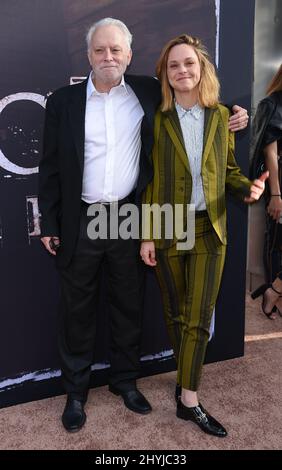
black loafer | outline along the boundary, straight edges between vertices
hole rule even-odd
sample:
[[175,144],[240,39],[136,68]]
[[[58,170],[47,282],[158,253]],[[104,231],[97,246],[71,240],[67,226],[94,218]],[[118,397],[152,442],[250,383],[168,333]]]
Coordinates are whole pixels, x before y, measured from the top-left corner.
[[219,437],[223,437],[227,436],[227,432],[223,426],[210,415],[208,413],[202,406],[201,404],[195,407],[186,407],[179,399],[177,406],[177,410],[176,414],[178,418],[186,420],[190,420],[195,423],[205,432],[212,435]]
[[86,415],[84,411],[84,402],[68,397],[67,401],[62,417],[62,422],[65,429],[69,432],[77,432],[82,428],[86,421]]
[[181,397],[182,389],[181,385],[178,385],[177,383],[175,390],[175,400],[177,404],[179,399]]
[[123,398],[125,406],[132,411],[141,414],[147,414],[151,412],[152,411],[152,407],[143,395],[139,390],[135,389],[128,391],[122,391],[110,385],[109,387],[109,391],[116,395],[120,396]]

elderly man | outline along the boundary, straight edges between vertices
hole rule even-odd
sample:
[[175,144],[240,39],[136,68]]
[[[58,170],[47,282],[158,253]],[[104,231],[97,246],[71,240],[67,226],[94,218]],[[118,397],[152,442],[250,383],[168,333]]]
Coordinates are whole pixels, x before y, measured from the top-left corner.
[[[86,421],[84,406],[87,398],[95,338],[95,311],[101,264],[105,263],[107,268],[108,294],[110,305],[110,327],[111,335],[109,391],[122,397],[126,406],[134,412],[145,414],[151,412],[151,406],[136,386],[139,369],[139,354],[142,312],[142,286],[143,268],[139,259],[139,247],[136,240],[119,238],[91,239],[87,236],[87,210],[92,203],[100,203],[110,218],[110,206],[115,202],[119,207],[130,201],[138,201],[142,192],[153,176],[150,155],[152,147],[154,115],[160,101],[160,87],[157,80],[151,77],[123,75],[132,58],[131,45],[132,36],[124,23],[118,20],[106,18],[93,25],[87,34],[88,56],[92,70],[87,80],[79,84],[58,89],[47,101],[43,156],[40,166],[39,191],[39,201],[42,218],[42,241],[48,251],[55,256],[61,280],[62,296],[60,311],[59,344],[63,384],[67,394],[67,401],[62,417],[63,426],[68,432],[78,431]],[[246,126],[248,118],[245,110],[237,107],[237,113],[231,118],[231,125],[235,131]]]

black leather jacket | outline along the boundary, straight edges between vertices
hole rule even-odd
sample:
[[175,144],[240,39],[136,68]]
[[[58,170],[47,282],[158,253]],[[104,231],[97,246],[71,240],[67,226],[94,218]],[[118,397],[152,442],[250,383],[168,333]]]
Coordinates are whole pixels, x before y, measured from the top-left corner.
[[259,104],[253,121],[252,128],[251,153],[251,161],[250,178],[253,179],[258,177],[264,170],[264,159],[263,150],[265,146],[277,140],[278,142],[278,150],[280,150],[282,146],[282,91],[278,91],[273,93],[262,100]]

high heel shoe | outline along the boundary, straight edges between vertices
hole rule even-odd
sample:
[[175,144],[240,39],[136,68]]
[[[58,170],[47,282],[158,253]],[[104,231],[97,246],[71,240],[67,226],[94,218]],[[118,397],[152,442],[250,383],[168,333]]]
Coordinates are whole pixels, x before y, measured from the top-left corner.
[[275,319],[271,316],[277,309],[276,307],[275,304],[270,312],[267,312],[265,309],[266,298],[265,300],[265,294],[266,290],[270,288],[271,289],[275,292],[279,294],[282,294],[273,288],[272,284],[264,284],[259,287],[253,292],[251,294],[252,299],[256,299],[258,297],[262,295],[262,299],[261,306],[263,312],[268,319],[273,320]]
[[[278,297],[281,298],[282,298],[282,292],[280,291],[279,291],[272,286],[274,285],[272,285],[270,286],[273,291],[280,296]],[[280,311],[278,307],[275,304],[275,312],[276,310],[281,318],[282,316],[282,311]]]

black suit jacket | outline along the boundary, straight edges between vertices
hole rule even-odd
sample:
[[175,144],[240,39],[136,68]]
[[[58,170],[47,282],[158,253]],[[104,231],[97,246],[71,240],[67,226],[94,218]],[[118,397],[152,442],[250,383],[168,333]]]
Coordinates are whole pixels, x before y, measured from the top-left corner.
[[[84,164],[85,116],[87,79],[81,83],[62,88],[54,92],[47,100],[43,146],[43,155],[39,169],[39,206],[41,214],[41,236],[59,236],[61,240],[61,245],[56,257],[58,267],[64,267],[68,265],[74,251],[78,235],[80,218],[83,168]],[[161,99],[160,84],[156,79],[144,76],[125,75],[125,80],[134,91],[145,113],[141,124],[141,137],[142,143],[140,159],[140,171],[134,200],[138,201],[142,192],[152,178],[153,172],[151,161],[151,152],[153,144],[154,115]]]

